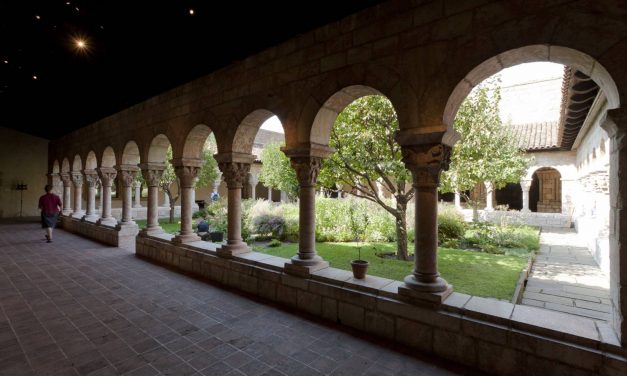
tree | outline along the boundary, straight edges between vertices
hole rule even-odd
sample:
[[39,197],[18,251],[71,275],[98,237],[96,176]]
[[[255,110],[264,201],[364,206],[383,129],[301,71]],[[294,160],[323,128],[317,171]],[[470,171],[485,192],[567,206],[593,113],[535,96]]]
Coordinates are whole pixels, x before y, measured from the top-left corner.
[[[175,204],[178,199],[180,195],[180,185],[179,180],[175,173],[174,169],[171,163],[172,155],[172,149],[170,145],[167,150],[165,168],[161,177],[160,186],[163,191],[169,198],[170,206],[169,223],[174,223]],[[176,195],[175,197],[172,188],[173,183],[176,185]]]
[[289,158],[280,150],[281,144],[277,143],[273,143],[265,146],[262,151],[260,156],[263,166],[258,180],[263,183],[266,187],[283,191],[292,199],[297,198],[299,186],[295,170],[291,167]]
[[[397,259],[408,260],[407,241],[407,222],[406,217],[407,205],[414,195],[410,174],[403,164],[400,145],[394,140],[394,135],[398,128],[398,119],[391,102],[385,97],[377,95],[363,97],[353,102],[340,113],[331,131],[330,146],[336,150],[324,163],[318,180],[323,186],[332,187],[337,183],[350,186],[349,194],[375,202],[382,207],[396,219]],[[395,199],[391,202],[383,197],[382,190],[388,191]]]
[[218,176],[217,168],[217,162],[212,155],[217,151],[217,147],[215,145],[215,139],[212,134],[207,140],[203,149],[201,159],[202,157],[203,164],[199,173],[198,178],[194,186],[200,188],[211,186]]
[[473,208],[473,219],[478,221],[478,205],[485,197],[474,197],[466,192],[473,190],[477,185],[487,182],[492,184],[493,189],[502,188],[508,183],[519,182],[521,177],[525,174],[530,160],[524,156],[524,152],[517,146],[508,126],[503,126],[499,113],[500,91],[500,80],[498,77],[487,81],[476,87],[461,105],[455,119],[454,126],[461,136],[460,141],[453,147],[449,171],[442,173],[440,192],[459,192]]

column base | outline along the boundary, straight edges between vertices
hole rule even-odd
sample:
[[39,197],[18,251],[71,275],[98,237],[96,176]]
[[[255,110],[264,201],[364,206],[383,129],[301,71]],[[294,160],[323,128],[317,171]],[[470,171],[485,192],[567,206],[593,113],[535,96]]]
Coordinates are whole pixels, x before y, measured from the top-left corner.
[[236,255],[251,252],[251,250],[245,242],[241,241],[236,243],[223,245],[219,248],[217,248],[216,253],[219,257],[227,258],[231,258]]
[[99,216],[95,214],[89,214],[91,215],[86,215],[82,217],[81,221],[87,222],[96,223],[99,218]]
[[70,209],[66,209],[62,210],[61,214],[64,216],[70,216],[72,214],[72,210]]
[[436,308],[453,292],[453,286],[447,283],[443,278],[437,277],[434,282],[424,282],[416,280],[415,275],[410,275],[404,278],[405,285],[398,288],[398,292],[401,297],[402,298],[414,304]]
[[531,212],[530,209],[521,209],[520,212],[525,213],[529,213]]
[[120,222],[115,226],[116,230],[123,232],[126,230],[137,230],[138,228],[137,224],[133,221],[128,221],[130,222]]
[[164,233],[164,230],[159,226],[154,226],[156,227],[148,228],[144,228],[140,230],[139,234],[142,236],[151,236],[160,234]]
[[132,206],[132,208],[141,208],[144,206],[140,205],[136,205]]
[[301,259],[298,254],[291,258],[291,262],[285,263],[284,268],[285,273],[301,277],[309,277],[311,273],[329,267],[329,263],[321,258],[320,256],[315,256],[311,259]]
[[105,218],[107,219],[100,218],[96,223],[97,225],[101,225],[113,227],[117,226],[117,221],[115,218],[111,217],[112,218]]
[[79,219],[83,219],[82,218],[85,214],[85,212],[81,210],[82,211],[73,212],[71,213],[71,217]]
[[194,233],[190,234],[182,235],[176,235],[171,241],[176,244],[181,244],[194,242],[203,240],[196,234]]

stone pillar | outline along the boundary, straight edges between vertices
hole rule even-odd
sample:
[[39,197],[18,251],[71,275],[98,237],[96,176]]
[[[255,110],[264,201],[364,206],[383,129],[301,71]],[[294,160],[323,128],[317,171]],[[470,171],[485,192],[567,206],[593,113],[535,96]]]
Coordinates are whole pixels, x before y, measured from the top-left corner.
[[71,198],[71,189],[72,181],[71,176],[69,172],[66,172],[59,174],[63,184],[63,192],[62,203],[63,205],[62,214],[67,216],[72,213],[71,202],[70,204]]
[[280,198],[281,196],[280,201],[282,203],[284,203],[288,201],[288,197],[286,192],[284,191],[280,191]]
[[99,177],[98,179],[97,185],[98,195],[98,203],[97,212],[101,214],[102,214],[103,198],[103,194],[102,183]]
[[522,191],[522,207],[521,212],[525,212],[526,213],[530,212],[529,205],[529,194],[532,181],[531,179],[521,179],[520,183]]
[[159,197],[159,183],[165,167],[165,163],[145,163],[140,165],[144,179],[146,182],[148,188],[147,213],[147,223],[145,228],[141,232],[142,235],[151,235],[163,233],[163,230],[160,226],[158,221],[159,213],[159,207],[158,203]]
[[454,195],[455,195],[454,199],[454,203],[455,207],[456,208],[461,210],[462,209],[461,204],[461,196],[459,192],[457,191],[455,191]]
[[218,161],[218,165],[222,173],[223,178],[227,185],[228,191],[228,212],[227,235],[227,244],[216,251],[219,256],[228,258],[234,255],[249,252],[250,250],[248,246],[243,240],[241,234],[241,191],[243,186],[247,180],[251,165],[254,159],[253,155],[239,154],[229,154],[215,155]]
[[490,182],[484,182],[484,185],[486,189],[486,205],[485,210],[488,211],[494,211],[493,200],[494,202],[494,185]]
[[[215,180],[213,182],[212,188],[212,192],[219,193],[219,188],[221,181],[222,177],[222,173],[220,172],[218,172],[218,173]],[[212,201],[211,196],[209,201]]]
[[142,185],[140,181],[136,180],[134,183],[135,192],[133,209],[134,208],[140,208],[142,207],[141,202],[141,189]]
[[81,172],[72,172],[71,177],[74,188],[74,210],[71,215],[75,218],[82,218],[85,213],[82,209],[82,196],[83,180],[83,176]]
[[135,222],[132,219],[132,190],[139,168],[135,165],[119,165],[121,166],[116,166],[120,179],[122,191],[122,217],[119,226],[137,226]]
[[328,267],[329,264],[316,254],[315,241],[315,188],[319,172],[321,167],[322,159],[332,153],[330,148],[319,145],[312,146],[306,149],[284,150],[285,154],[289,157],[292,166],[296,172],[299,184],[299,244],[298,253],[292,257],[291,262],[285,264],[285,272],[301,276],[308,276],[311,272]]
[[179,234],[172,239],[173,242],[179,244],[192,242],[201,240],[199,236],[193,232],[192,225],[192,204],[194,185],[199,172],[202,165],[202,161],[198,159],[184,158],[178,158],[171,161],[180,182],[180,186],[181,192],[179,193],[181,200],[181,210],[180,214],[181,220],[181,225]]
[[170,207],[170,200],[168,195],[164,190],[163,192],[163,197],[164,195],[163,203],[163,207],[171,208]]
[[414,299],[429,301],[437,305],[447,297],[452,291],[452,287],[440,276],[437,266],[438,233],[437,224],[438,201],[437,196],[440,174],[442,170],[448,167],[450,155],[450,147],[440,143],[402,145],[403,161],[412,174],[415,193],[415,256],[413,273],[404,279],[405,286],[399,287],[399,294]]
[[273,202],[272,198],[272,194],[273,190],[271,187],[266,188],[268,189],[268,201]]
[[114,226],[118,224],[117,223],[116,219],[111,216],[111,187],[114,181],[117,174],[116,170],[111,167],[99,167],[98,170],[102,187],[102,197],[101,218],[96,222],[100,225]]
[[607,119],[602,123],[602,127],[608,134],[610,142],[609,171],[610,205],[609,244],[610,272],[610,295],[612,308],[612,323],[623,346],[627,347],[627,222],[626,218],[627,186],[627,110],[621,109],[608,111]]
[[250,173],[249,176],[249,183],[251,187],[251,199],[256,199],[256,187],[259,181],[259,178],[257,174]]
[[89,170],[84,170],[85,179],[88,188],[87,193],[87,208],[85,216],[84,215],[83,220],[94,222],[99,218],[96,212],[95,203],[96,190],[97,188],[99,179],[96,171],[92,169]]

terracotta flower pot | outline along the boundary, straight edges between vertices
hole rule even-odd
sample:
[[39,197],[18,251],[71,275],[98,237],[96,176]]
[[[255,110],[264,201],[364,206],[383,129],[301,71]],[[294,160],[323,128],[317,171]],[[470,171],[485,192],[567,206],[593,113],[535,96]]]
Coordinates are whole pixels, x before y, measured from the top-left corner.
[[353,272],[354,278],[358,279],[362,279],[365,278],[369,263],[368,261],[364,260],[352,260],[351,263],[352,270]]

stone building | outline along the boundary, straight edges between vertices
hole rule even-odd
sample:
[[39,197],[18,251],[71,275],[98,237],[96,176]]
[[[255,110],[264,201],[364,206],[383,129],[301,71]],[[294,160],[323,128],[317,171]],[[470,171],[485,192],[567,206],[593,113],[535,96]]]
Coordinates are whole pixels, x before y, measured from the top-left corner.
[[[546,2],[482,1],[395,1],[384,3],[292,39],[52,141],[49,146],[47,173],[51,182],[63,189],[65,229],[112,244],[132,247],[142,257],[359,330],[490,373],[509,374],[590,374],[624,375],[627,368],[627,263],[623,204],[627,199],[626,164],[627,93],[627,13],[622,3],[613,1]],[[543,309],[459,294],[437,272],[437,189],[440,171],[447,167],[450,150],[459,137],[451,127],[459,105],[474,86],[501,69],[530,61],[552,61],[570,67],[572,73],[559,142],[561,157],[574,159],[573,167],[560,172],[562,210],[580,207],[576,218],[582,225],[604,210],[610,211],[608,241],[612,318],[611,325]],[[414,265],[403,282],[377,278],[359,282],[341,270],[332,268],[315,252],[315,184],[322,159],[332,152],[328,147],[329,133],[337,114],[356,98],[371,94],[387,95],[397,111],[400,129],[395,139],[402,146],[404,162],[414,177],[417,234]],[[252,152],[259,125],[275,114],[285,127],[285,152],[297,172],[300,188],[299,251],[291,260],[253,253],[241,239],[240,214],[241,192],[255,159]],[[209,133],[215,134],[218,150],[216,157],[228,190],[228,242],[223,247],[199,241],[191,226],[194,180],[199,169],[201,149]],[[180,234],[174,237],[163,233],[158,224],[157,182],[164,167],[165,152],[172,145],[173,162],[182,190]],[[148,184],[147,227],[140,232],[132,220],[132,182],[140,168]],[[122,216],[119,224],[111,217],[110,189],[117,175],[121,177]],[[543,193],[542,205],[555,206],[558,189],[555,183]],[[104,198],[99,218],[95,212],[95,191],[100,184]],[[589,201],[581,203],[572,196],[579,183]],[[538,154],[537,169],[528,175],[530,190],[534,172],[547,165]],[[85,185],[86,209],[81,205]],[[609,165],[609,174],[603,175],[603,166]],[[601,205],[609,193],[609,206]]]

